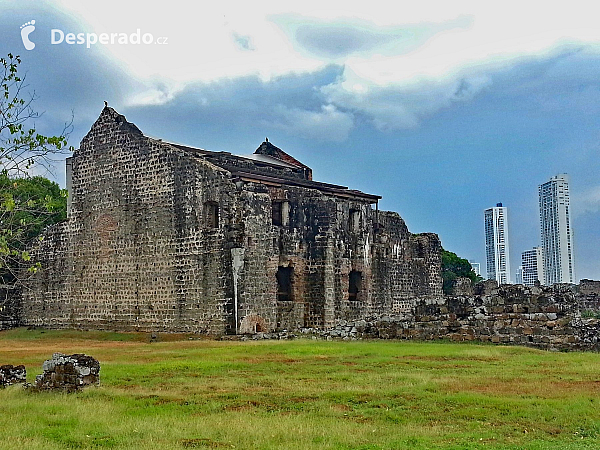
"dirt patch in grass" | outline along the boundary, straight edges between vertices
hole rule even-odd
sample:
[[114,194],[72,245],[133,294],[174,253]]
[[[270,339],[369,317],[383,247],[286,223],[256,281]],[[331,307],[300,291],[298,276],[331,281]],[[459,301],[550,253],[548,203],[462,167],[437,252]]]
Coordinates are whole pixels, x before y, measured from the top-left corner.
[[[596,397],[600,400],[600,381],[596,380],[592,381],[552,381],[530,380],[526,379],[505,381],[495,379],[491,379],[484,385],[480,381],[470,382],[469,391],[488,395],[492,395],[500,397],[507,396],[528,396],[544,398],[556,398],[573,397],[574,395]],[[465,390],[465,380],[454,380],[456,381],[445,383],[444,387],[448,389],[452,392],[460,392]]]
[[181,445],[185,448],[203,448],[201,447],[210,448],[234,448],[234,445],[222,442],[215,441],[208,438],[193,438],[191,439],[183,439],[180,441]]
[[498,362],[502,361],[502,358],[490,356],[489,357],[477,356],[466,355],[446,356],[439,356],[427,355],[423,356],[415,355],[407,355],[403,356],[395,356],[394,358],[402,360],[430,361],[442,361],[446,362],[451,361],[455,361],[457,360],[462,361],[469,360],[467,361],[488,362]]
[[352,411],[352,408],[349,406],[345,404],[333,404],[329,407],[333,410],[339,412],[347,412]]
[[242,358],[237,361],[252,364],[275,363],[290,364],[296,364],[304,362],[303,360],[290,358],[284,355],[266,355],[262,357]]

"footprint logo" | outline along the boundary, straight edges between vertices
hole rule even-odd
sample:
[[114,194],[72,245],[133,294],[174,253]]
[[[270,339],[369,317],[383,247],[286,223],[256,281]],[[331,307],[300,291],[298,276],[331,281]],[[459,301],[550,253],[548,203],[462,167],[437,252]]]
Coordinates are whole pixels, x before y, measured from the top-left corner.
[[31,20],[31,21],[26,23],[21,26],[21,34],[22,40],[26,50],[31,50],[35,48],[35,43],[29,40],[29,36],[35,29],[35,20]]

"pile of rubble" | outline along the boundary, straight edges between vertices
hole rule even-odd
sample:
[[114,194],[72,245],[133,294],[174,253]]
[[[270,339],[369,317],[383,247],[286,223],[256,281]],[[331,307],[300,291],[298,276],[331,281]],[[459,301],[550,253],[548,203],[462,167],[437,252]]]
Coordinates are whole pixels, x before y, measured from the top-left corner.
[[25,388],[31,391],[39,392],[37,391],[58,390],[72,392],[79,390],[90,385],[99,385],[99,377],[100,365],[98,361],[92,357],[84,354],[79,354],[67,355],[60,353],[54,353],[51,359],[45,361],[42,367],[43,373],[37,376],[34,384],[26,383],[26,369],[24,365],[12,366],[14,365],[4,365],[0,366],[0,387],[4,387],[15,384],[24,384]]
[[26,369],[24,365],[12,366],[14,365],[2,365],[0,368],[0,387],[4,387],[15,384],[24,383],[26,382]]
[[64,390],[70,392],[78,390],[86,386],[93,385],[99,385],[99,377],[100,365],[98,361],[92,357],[84,354],[79,354],[67,355],[60,353],[54,353],[51,359],[45,361],[42,367],[44,372],[36,377],[35,385],[30,387],[34,390]]

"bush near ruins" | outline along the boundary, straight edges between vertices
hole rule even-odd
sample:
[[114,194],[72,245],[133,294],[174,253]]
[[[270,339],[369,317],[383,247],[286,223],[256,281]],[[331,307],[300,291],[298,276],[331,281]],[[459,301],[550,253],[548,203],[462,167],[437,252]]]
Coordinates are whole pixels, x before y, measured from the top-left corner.
[[442,249],[442,267],[443,289],[444,294],[449,295],[451,292],[453,281],[460,277],[465,277],[470,279],[473,285],[483,279],[480,276],[476,275],[472,268],[471,264],[465,259],[461,258],[452,252]]
[[52,156],[73,148],[67,148],[67,140],[70,124],[66,125],[60,135],[47,137],[36,132],[35,128],[29,126],[32,120],[42,116],[31,107],[35,99],[35,94],[25,94],[25,77],[18,74],[18,67],[21,62],[20,57],[9,53],[7,58],[0,58],[0,75],[2,79],[0,83],[0,283],[14,283],[18,281],[17,273],[25,266],[34,272],[38,266],[31,259],[26,249],[28,243],[38,235],[45,226],[63,219],[66,211],[66,192],[61,191],[57,184],[40,177],[30,178],[30,171],[34,164],[49,168]]

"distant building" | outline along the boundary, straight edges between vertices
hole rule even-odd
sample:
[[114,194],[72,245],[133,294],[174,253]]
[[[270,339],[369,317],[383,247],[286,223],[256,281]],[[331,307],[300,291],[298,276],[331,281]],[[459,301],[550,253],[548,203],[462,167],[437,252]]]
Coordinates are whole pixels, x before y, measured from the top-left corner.
[[535,247],[531,250],[526,251],[521,254],[521,266],[523,271],[522,276],[523,276],[522,283],[527,286],[533,286],[538,279],[540,283],[544,283],[544,266],[543,247]]
[[544,279],[544,284],[549,285],[556,283],[575,283],[575,274],[573,250],[573,231],[571,227],[568,176],[564,173],[551,178],[551,180],[539,186],[539,199],[540,217],[541,239],[542,243],[545,274]]
[[510,263],[509,252],[508,231],[507,208],[502,206],[502,203],[497,203],[496,207],[490,208],[484,211],[485,223],[486,257],[487,279],[494,279],[500,284],[505,284],[510,283]]
[[516,274],[515,283],[518,284],[524,284],[523,277],[523,266],[519,266],[517,269]]
[[472,269],[477,276],[481,276],[481,267],[480,263],[472,261],[469,261],[471,265]]

